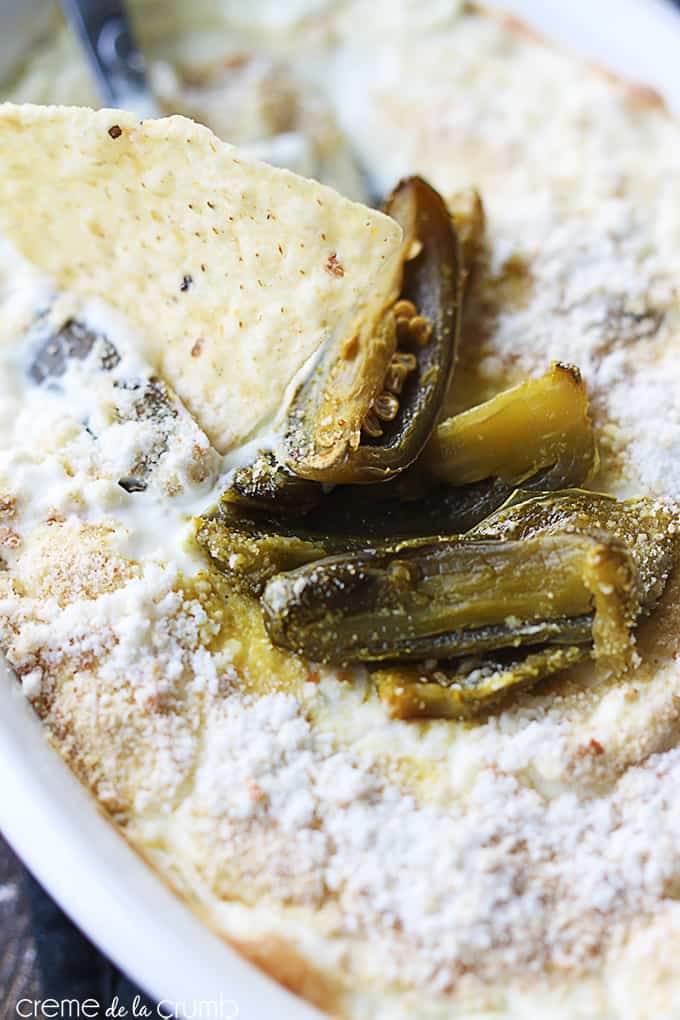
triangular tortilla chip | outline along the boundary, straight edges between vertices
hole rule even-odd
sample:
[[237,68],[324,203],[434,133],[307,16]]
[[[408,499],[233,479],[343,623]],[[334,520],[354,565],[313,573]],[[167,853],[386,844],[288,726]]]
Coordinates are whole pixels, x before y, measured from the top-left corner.
[[377,317],[396,294],[401,230],[395,222],[312,181],[251,160],[201,126],[181,117],[142,122],[123,111],[0,104],[0,232],[62,289],[100,297],[122,313],[139,334],[147,358],[175,389],[221,452],[247,439],[274,416],[290,380],[333,331],[370,333]]

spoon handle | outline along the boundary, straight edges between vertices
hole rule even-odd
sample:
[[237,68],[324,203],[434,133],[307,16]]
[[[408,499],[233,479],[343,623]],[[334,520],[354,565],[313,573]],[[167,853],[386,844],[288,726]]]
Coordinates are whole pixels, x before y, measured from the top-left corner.
[[104,105],[129,109],[143,117],[159,116],[159,111],[148,85],[144,57],[135,42],[129,19],[122,0],[61,0],[65,15],[78,36],[95,78]]

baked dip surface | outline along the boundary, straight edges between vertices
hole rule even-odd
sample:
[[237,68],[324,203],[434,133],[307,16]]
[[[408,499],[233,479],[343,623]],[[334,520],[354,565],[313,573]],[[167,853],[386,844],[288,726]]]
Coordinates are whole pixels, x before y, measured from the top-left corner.
[[[680,943],[678,581],[670,572],[655,610],[639,623],[625,666],[603,671],[587,660],[468,719],[398,719],[389,714],[366,667],[323,665],[271,643],[258,602],[214,572],[196,538],[195,518],[210,511],[234,472],[270,443],[280,407],[312,377],[321,343],[376,318],[396,296],[389,277],[402,240],[394,222],[316,185],[259,166],[184,120],[141,125],[127,114],[3,107],[0,116],[0,641],[51,739],[128,839],[216,930],[276,977],[333,1015],[357,1018],[529,1017],[635,1018],[680,1016],[680,987],[674,969]],[[153,71],[167,104],[248,145],[266,72],[296,92],[298,121],[291,126],[267,109],[261,133],[297,133],[311,162],[299,168],[356,195],[388,192],[404,174],[421,174],[452,204],[463,188],[477,188],[486,216],[483,254],[465,300],[456,367],[442,417],[480,404],[514,384],[542,377],[556,360],[580,367],[602,462],[590,488],[651,501],[633,541],[675,547],[675,509],[680,499],[680,296],[680,132],[655,98],[545,47],[517,26],[477,10],[433,2],[416,6],[314,5],[278,25],[222,15],[241,64],[208,26]],[[77,75],[64,76],[56,40],[15,85],[15,99],[88,102]],[[239,135],[236,94],[252,103]],[[355,191],[341,180],[337,167],[352,168]]]

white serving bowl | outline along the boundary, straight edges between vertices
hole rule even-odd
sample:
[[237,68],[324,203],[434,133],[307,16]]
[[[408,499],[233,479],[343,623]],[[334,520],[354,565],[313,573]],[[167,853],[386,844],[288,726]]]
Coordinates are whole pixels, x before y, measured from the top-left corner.
[[[55,752],[46,744],[41,727],[8,669],[0,662],[0,829],[29,868],[79,927],[127,974],[158,1001],[185,1003],[189,1014],[201,1003],[223,1003],[223,1020],[310,1020],[322,1016],[258,971],[205,928],[120,837]],[[677,69],[680,46],[680,15],[664,0],[538,0],[506,0],[497,4],[523,18],[550,38],[624,76],[653,86],[664,95],[671,107],[680,115],[680,76]],[[18,8],[0,8],[0,39],[12,39],[11,55],[17,54],[19,38],[29,40],[39,0],[22,0]],[[0,77],[9,52],[0,45]],[[13,18],[10,32],[2,28],[5,18]]]

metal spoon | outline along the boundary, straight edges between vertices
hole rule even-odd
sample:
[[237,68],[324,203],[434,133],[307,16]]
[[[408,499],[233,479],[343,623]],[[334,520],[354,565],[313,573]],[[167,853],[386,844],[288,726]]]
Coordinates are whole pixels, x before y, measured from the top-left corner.
[[127,12],[122,0],[60,0],[64,13],[79,39],[96,81],[103,104],[107,106],[127,109],[143,118],[160,116],[161,112],[148,85],[144,57],[135,42]]
[[[144,57],[135,42],[123,0],[60,0],[67,19],[76,33],[93,72],[104,105],[128,109],[142,118],[159,117],[163,115],[148,85]],[[246,145],[242,148],[255,158],[289,169],[304,176],[316,176],[318,172],[307,138],[296,132],[278,134],[251,145]],[[358,200],[367,199],[370,204],[379,205],[370,177],[360,165],[356,157],[347,153],[345,173],[350,185],[342,189]]]

